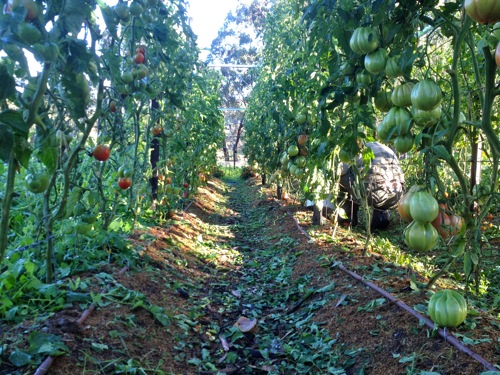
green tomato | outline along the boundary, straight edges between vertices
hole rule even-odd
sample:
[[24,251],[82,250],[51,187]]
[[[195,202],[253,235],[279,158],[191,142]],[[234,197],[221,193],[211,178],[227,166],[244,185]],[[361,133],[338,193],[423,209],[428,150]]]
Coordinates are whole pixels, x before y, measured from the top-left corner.
[[411,106],[412,102],[411,99],[411,93],[415,83],[409,82],[398,85],[395,87],[392,93],[391,98],[392,101],[395,106],[402,107]]
[[25,179],[27,186],[28,190],[34,193],[39,194],[37,193],[42,193],[47,190],[49,183],[49,175],[48,175],[44,173],[34,173],[27,175]]
[[371,74],[366,71],[366,69],[361,70],[356,76],[356,81],[360,84],[366,86],[370,85],[372,82],[372,78]]
[[433,109],[437,107],[441,103],[442,97],[442,93],[440,87],[433,81],[429,79],[427,79],[420,81],[413,86],[411,93],[411,103],[414,108],[428,111]]
[[88,233],[91,230],[92,226],[90,223],[84,222],[77,222],[75,225],[75,231],[77,234],[84,235]]
[[137,1],[133,1],[130,5],[129,10],[131,15],[136,16],[138,16],[142,14],[144,10],[143,6]]
[[495,23],[500,21],[500,2],[496,0],[465,0],[464,4],[464,8],[467,15],[474,20],[479,23],[484,24],[488,24]]
[[305,113],[301,112],[296,115],[295,119],[298,124],[301,125],[305,123],[307,119],[307,115]]
[[294,162],[296,166],[300,168],[304,168],[306,166],[307,160],[304,156],[298,156],[295,160]]
[[126,71],[122,73],[121,77],[122,81],[128,84],[134,81],[134,76],[132,72],[130,71]]
[[385,74],[390,78],[395,78],[399,77],[403,75],[403,72],[399,66],[398,62],[399,58],[400,57],[394,56],[389,58],[388,59],[385,66]]
[[410,203],[410,213],[412,218],[416,221],[423,223],[428,223],[433,221],[437,216],[439,212],[439,206],[437,200],[428,192],[424,190],[415,193],[412,197]]
[[38,28],[32,24],[27,22],[22,22],[18,27],[17,34],[21,40],[25,42],[27,44],[31,45],[36,43],[41,39],[42,35]]
[[359,27],[354,30],[349,43],[351,48],[355,53],[360,54],[367,54],[374,51],[378,48],[379,44],[379,38],[378,34],[376,30],[370,27]]
[[384,118],[379,124],[377,127],[377,137],[381,142],[385,143],[389,143],[396,136],[395,131],[395,127],[393,126]]
[[495,40],[500,41],[500,22],[498,22],[494,24],[493,29],[493,36],[497,39]]
[[428,314],[435,323],[442,327],[456,327],[463,323],[467,316],[467,304],[465,298],[459,293],[453,290],[444,289],[433,294],[428,303]]
[[405,133],[407,134],[398,135],[394,140],[394,148],[398,153],[402,154],[406,153],[412,149],[413,148],[414,140],[414,136],[410,133]]
[[413,118],[415,123],[420,126],[424,127],[429,127],[434,125],[438,123],[438,122],[441,117],[442,110],[439,104],[435,109],[429,110],[413,109]]
[[287,151],[288,155],[288,156],[293,157],[298,155],[299,153],[299,149],[297,145],[293,145],[289,146],[289,147]]
[[411,113],[406,108],[400,107],[392,107],[388,112],[384,118],[384,120],[389,128],[393,130],[394,136],[397,135],[406,134],[409,130],[411,125],[412,119]]
[[421,252],[425,252],[429,251],[435,247],[437,243],[439,235],[436,229],[432,225],[431,223],[424,223],[417,221],[413,221],[405,228],[404,233],[404,240],[406,245],[410,248],[417,251]]
[[382,90],[377,93],[377,94],[374,100],[374,104],[376,108],[382,112],[386,112],[389,111],[393,104],[392,105],[391,96],[391,91]]
[[130,11],[128,6],[127,3],[118,3],[114,8],[115,13],[119,19],[126,20],[128,19],[130,15]]
[[365,55],[364,64],[367,71],[373,74],[378,74],[384,71],[387,60],[387,53],[385,49],[380,48],[375,51]]

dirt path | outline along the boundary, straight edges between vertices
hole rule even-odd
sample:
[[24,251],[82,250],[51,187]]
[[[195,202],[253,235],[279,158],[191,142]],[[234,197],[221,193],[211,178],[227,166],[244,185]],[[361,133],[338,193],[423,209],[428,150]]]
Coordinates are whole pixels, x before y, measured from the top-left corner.
[[[133,246],[139,256],[132,259],[131,270],[119,275],[122,264],[103,266],[97,272],[79,276],[97,296],[97,309],[81,326],[74,323],[82,311],[83,304],[73,303],[72,308],[56,314],[45,324],[45,332],[62,336],[70,351],[55,360],[49,374],[99,374],[103,373],[164,374],[427,374],[480,374],[485,368],[468,356],[455,350],[416,319],[334,266],[337,261],[373,281],[379,280],[388,289],[411,306],[424,306],[428,297],[422,293],[412,293],[408,286],[407,270],[386,262],[382,257],[362,257],[361,240],[342,228],[333,242],[330,228],[310,228],[309,213],[294,205],[282,205],[253,181],[227,184],[214,180],[200,190],[198,197],[186,213],[160,227],[145,229],[133,237]],[[494,342],[475,345],[492,363],[500,363],[500,353]],[[243,316],[257,321],[258,333],[243,333],[235,323]],[[308,239],[299,229],[294,216],[313,237]],[[495,331],[486,319],[480,322],[482,329]],[[479,338],[483,332],[476,329],[472,335]],[[469,335],[467,330],[458,333]]]

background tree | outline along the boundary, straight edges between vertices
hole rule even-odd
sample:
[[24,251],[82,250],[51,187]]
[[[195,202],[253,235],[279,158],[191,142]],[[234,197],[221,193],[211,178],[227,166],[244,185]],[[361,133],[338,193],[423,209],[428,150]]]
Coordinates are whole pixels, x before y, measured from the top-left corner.
[[[240,4],[235,13],[229,12],[223,26],[219,31],[218,36],[213,40],[207,62],[217,66],[221,65],[220,70],[222,77],[222,83],[220,89],[223,108],[247,108],[247,99],[255,82],[256,76],[256,70],[250,67],[258,64],[262,47],[262,33],[266,16],[269,10],[270,0],[255,0],[249,5]],[[224,112],[226,128],[226,136],[223,146],[225,158],[229,160],[230,151],[236,155],[243,128],[245,112],[236,110],[228,110]]]

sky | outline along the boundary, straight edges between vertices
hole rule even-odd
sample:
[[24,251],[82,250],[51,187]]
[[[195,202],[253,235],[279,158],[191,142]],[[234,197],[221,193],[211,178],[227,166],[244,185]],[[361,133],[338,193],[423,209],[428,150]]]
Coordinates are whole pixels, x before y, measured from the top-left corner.
[[244,4],[250,4],[251,0],[186,0],[189,5],[187,11],[188,15],[191,19],[191,26],[194,32],[198,37],[197,43],[200,49],[210,48],[212,40],[216,38],[218,31],[222,26],[227,15],[230,10],[235,10],[240,2]]

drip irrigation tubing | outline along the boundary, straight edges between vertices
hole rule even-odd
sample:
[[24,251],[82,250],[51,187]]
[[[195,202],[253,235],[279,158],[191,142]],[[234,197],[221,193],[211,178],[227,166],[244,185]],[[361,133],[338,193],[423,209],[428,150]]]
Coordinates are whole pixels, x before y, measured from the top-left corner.
[[[35,372],[34,375],[43,375],[47,374],[54,361],[56,357],[51,356],[49,355],[40,365]],[[87,309],[82,313],[76,322],[77,325],[81,326],[96,308],[96,303],[91,303]],[[128,270],[128,266],[124,266],[118,273],[118,275],[122,275]]]
[[[371,288],[383,296],[421,321],[425,323],[426,326],[433,330],[436,328],[433,322],[403,302],[375,284],[366,280],[358,274],[349,270],[339,262],[332,263],[332,268],[337,267],[348,275],[361,282],[365,285]],[[444,340],[483,365],[487,370],[497,372],[500,370],[476,353],[464,345],[455,337],[445,329],[439,328],[437,331]],[[308,238],[308,240],[312,240],[311,236],[301,227],[297,219],[292,215],[288,215],[294,220],[299,232]]]

